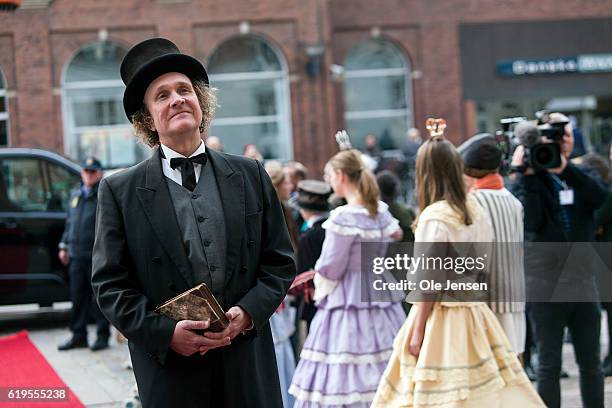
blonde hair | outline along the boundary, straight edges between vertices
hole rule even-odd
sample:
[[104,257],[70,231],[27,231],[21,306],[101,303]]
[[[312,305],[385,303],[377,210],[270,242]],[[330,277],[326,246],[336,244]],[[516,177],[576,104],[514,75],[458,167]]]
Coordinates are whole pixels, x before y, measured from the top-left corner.
[[[217,98],[215,93],[216,89],[208,87],[203,81],[192,81],[194,91],[198,99],[202,114],[202,121],[200,125],[200,133],[203,133],[210,125],[217,107]],[[158,132],[152,130],[153,120],[144,102],[142,106],[132,117],[132,123],[138,139],[142,142],[150,147],[156,146],[160,144]]]
[[434,136],[425,142],[418,150],[416,162],[416,196],[418,205],[421,212],[428,206],[438,201],[446,200],[451,207],[460,214],[465,225],[471,225],[473,220],[466,203],[467,195],[463,179],[463,163],[459,154],[453,145],[441,136]]
[[283,167],[279,161],[271,160],[265,163],[264,167],[270,178],[274,186],[277,191],[284,180],[285,176],[283,169]]
[[331,166],[334,170],[343,172],[348,178],[352,182],[356,184],[359,196],[361,199],[370,216],[373,218],[378,214],[378,204],[380,197],[380,192],[374,176],[370,170],[366,168],[361,158],[361,153],[356,150],[352,149],[339,152],[328,161],[327,165]]

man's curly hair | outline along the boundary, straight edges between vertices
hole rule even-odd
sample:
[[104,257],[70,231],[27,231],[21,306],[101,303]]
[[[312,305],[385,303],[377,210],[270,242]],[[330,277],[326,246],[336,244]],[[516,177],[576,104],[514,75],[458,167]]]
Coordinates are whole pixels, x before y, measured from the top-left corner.
[[[217,107],[216,89],[208,87],[203,81],[192,81],[193,87],[199,102],[200,107],[202,111],[202,121],[200,125],[200,133],[204,132],[210,125]],[[132,123],[136,132],[138,139],[151,148],[160,144],[158,132],[151,130],[153,120],[149,112],[144,103],[142,106],[132,117]]]

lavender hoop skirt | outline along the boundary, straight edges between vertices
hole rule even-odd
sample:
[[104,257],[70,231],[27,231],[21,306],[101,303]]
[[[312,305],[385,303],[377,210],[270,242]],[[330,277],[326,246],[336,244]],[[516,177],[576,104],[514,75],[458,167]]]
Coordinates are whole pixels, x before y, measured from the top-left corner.
[[392,353],[393,341],[405,318],[405,313],[399,303],[387,303],[365,308],[348,307],[331,309],[319,309],[312,322],[311,329],[303,348],[289,392],[296,397],[295,408],[349,407],[354,408],[369,407],[374,397],[381,376]]

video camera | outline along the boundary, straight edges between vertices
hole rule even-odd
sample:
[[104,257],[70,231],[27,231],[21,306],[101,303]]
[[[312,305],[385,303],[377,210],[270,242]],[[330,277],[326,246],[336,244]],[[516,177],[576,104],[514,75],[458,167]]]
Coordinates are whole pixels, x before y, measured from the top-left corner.
[[495,133],[498,145],[503,151],[503,169],[510,170],[510,163],[515,149],[520,145],[525,146],[524,167],[511,169],[517,171],[524,171],[526,167],[530,167],[537,171],[559,167],[561,163],[561,142],[565,133],[565,125],[570,122],[565,115],[554,113],[550,114],[544,110],[535,113],[536,121],[529,121],[524,117],[514,117],[504,118],[500,120],[501,129]]
[[544,110],[542,110],[535,113],[537,120],[538,128],[542,136],[556,142],[560,143],[565,133],[565,127],[569,122],[569,118],[562,114],[558,113],[550,113]]

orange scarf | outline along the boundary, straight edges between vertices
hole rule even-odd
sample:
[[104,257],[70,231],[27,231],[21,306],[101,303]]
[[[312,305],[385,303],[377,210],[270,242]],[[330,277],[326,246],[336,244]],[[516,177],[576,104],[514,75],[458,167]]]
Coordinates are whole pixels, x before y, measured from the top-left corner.
[[472,188],[473,190],[484,189],[494,189],[496,190],[504,188],[504,182],[502,176],[497,173],[491,173],[479,179],[476,179],[474,183]]

